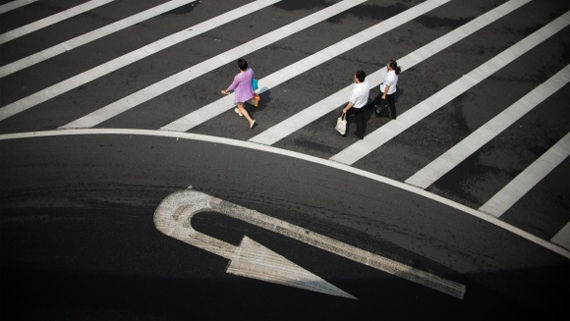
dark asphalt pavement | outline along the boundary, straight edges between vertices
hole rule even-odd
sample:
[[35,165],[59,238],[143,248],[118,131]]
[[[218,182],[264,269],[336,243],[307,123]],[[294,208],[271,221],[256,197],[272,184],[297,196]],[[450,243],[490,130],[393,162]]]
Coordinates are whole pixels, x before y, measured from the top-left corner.
[[[31,320],[442,320],[494,320],[547,319],[568,315],[567,304],[570,297],[569,259],[548,249],[553,236],[570,221],[569,175],[570,162],[567,158],[493,224],[433,199],[441,197],[476,210],[570,131],[569,89],[566,85],[426,189],[428,197],[369,178],[376,174],[401,183],[570,63],[570,30],[566,27],[351,166],[369,174],[362,176],[298,158],[247,148],[244,142],[351,84],[352,74],[359,68],[371,73],[384,67],[388,59],[402,57],[508,1],[504,0],[452,0],[263,93],[260,108],[249,107],[258,124],[252,130],[231,109],[188,131],[209,136],[210,142],[188,139],[182,132],[178,138],[143,134],[137,129],[157,130],[161,127],[222,97],[219,90],[227,88],[238,68],[231,61],[97,125],[96,130],[119,128],[134,130],[128,133],[77,135],[7,139],[13,133],[51,131],[174,74],[327,7],[341,0],[284,0],[168,48],[45,101],[0,122],[0,307],[2,319]],[[462,300],[217,213],[199,213],[191,223],[199,231],[237,246],[245,235],[360,299],[349,300],[226,274],[227,260],[159,233],[153,223],[153,214],[164,197],[189,187],[467,286]],[[7,76],[0,78],[0,108],[136,49],[244,5],[254,0],[202,0],[187,4]],[[403,64],[397,103],[399,116],[569,10],[568,0],[532,1],[411,68]],[[245,57],[261,79],[369,27],[425,2],[371,0],[251,53]],[[5,65],[72,38],[166,2],[162,0],[124,0],[112,2],[4,44],[0,44],[0,65]],[[356,142],[354,135],[338,136],[333,127],[340,107],[275,143],[273,147],[326,160]],[[82,0],[41,0],[0,15],[0,34],[86,2]],[[369,114],[367,134],[387,124],[389,120]],[[232,145],[222,144],[219,138],[233,138]]]
[[[567,260],[495,226],[423,197],[341,171],[282,156],[230,146],[176,139],[123,135],[92,135],[2,141],[0,148],[10,156],[2,158],[2,200],[3,288],[5,311],[40,319],[219,319],[284,320],[293,318],[332,320],[391,318],[481,319],[488,316],[537,315],[564,311],[567,288],[562,281],[567,275]],[[195,229],[237,245],[245,234],[361,299],[352,301],[224,274],[227,260],[162,235],[152,224],[152,216],[160,201],[173,192],[185,189],[189,184],[195,189],[256,210],[466,285],[467,291],[464,301],[327,253],[284,237],[217,214],[200,214],[193,222]],[[31,304],[35,309],[24,309]]]

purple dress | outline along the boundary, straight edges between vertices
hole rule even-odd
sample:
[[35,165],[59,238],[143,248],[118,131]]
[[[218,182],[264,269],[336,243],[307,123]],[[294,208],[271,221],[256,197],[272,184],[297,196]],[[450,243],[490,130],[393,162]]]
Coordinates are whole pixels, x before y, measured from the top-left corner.
[[234,79],[228,90],[235,90],[235,103],[242,103],[247,101],[253,98],[252,80],[254,76],[254,72],[250,67],[246,71],[238,73],[234,78]]

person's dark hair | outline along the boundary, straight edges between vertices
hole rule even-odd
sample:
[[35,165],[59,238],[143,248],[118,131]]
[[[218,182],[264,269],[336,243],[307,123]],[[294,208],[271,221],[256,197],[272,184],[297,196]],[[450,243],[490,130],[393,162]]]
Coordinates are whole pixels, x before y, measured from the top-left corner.
[[393,70],[395,71],[396,75],[399,75],[401,71],[401,68],[400,68],[395,60],[391,59],[388,63]]
[[242,58],[239,58],[237,62],[240,69],[240,70],[244,71],[248,68],[248,64],[246,60]]
[[361,70],[357,70],[359,71],[356,71],[355,75],[357,79],[361,82],[363,82],[366,76],[365,72]]

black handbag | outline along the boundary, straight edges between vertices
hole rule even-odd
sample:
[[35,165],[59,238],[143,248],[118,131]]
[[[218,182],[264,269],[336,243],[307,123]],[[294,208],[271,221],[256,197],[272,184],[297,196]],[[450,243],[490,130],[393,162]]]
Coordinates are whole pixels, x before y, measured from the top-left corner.
[[375,110],[374,108],[375,114],[379,117],[388,117],[389,113],[388,108],[388,103],[386,98],[385,100],[381,100],[380,104],[379,105],[375,105]]

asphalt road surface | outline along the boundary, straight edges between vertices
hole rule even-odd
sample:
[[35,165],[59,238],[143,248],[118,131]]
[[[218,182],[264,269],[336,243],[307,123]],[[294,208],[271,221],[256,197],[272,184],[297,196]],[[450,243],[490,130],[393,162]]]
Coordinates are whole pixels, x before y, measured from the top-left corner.
[[[137,1],[0,1],[0,195],[1,307],[3,319],[38,320],[286,320],[499,319],[568,317],[570,240],[569,177],[570,132],[569,87],[570,5],[565,1],[470,1],[464,0],[390,1],[381,0]],[[369,108],[365,140],[356,139],[351,119],[346,138],[333,131],[336,118],[349,97],[353,72],[365,69],[375,98],[391,57],[402,65],[397,97],[398,119],[378,118]],[[283,226],[271,229],[207,208],[190,218],[162,229],[157,210],[175,195],[189,195],[191,190],[264,215]],[[233,110],[233,96],[220,95],[238,71],[235,60],[245,56],[260,81],[260,107],[247,106],[258,125],[251,129]],[[275,265],[266,271],[273,277],[284,275],[298,281],[269,282],[228,272],[247,255],[263,268],[273,263],[258,252],[246,253],[244,239],[251,239],[317,278],[313,280]],[[187,198],[166,217],[177,220],[195,200]],[[326,283],[350,295],[351,299],[317,290]],[[196,232],[211,239],[204,248],[188,241]],[[332,243],[346,245],[353,249],[334,254]],[[224,248],[236,249],[231,258],[220,256]],[[462,289],[459,295],[443,286],[450,283]],[[322,247],[306,241],[315,234]],[[300,236],[291,232],[290,225],[301,228]],[[375,258],[387,264],[382,269],[374,265]],[[366,260],[359,260],[360,251],[369,253]]]

